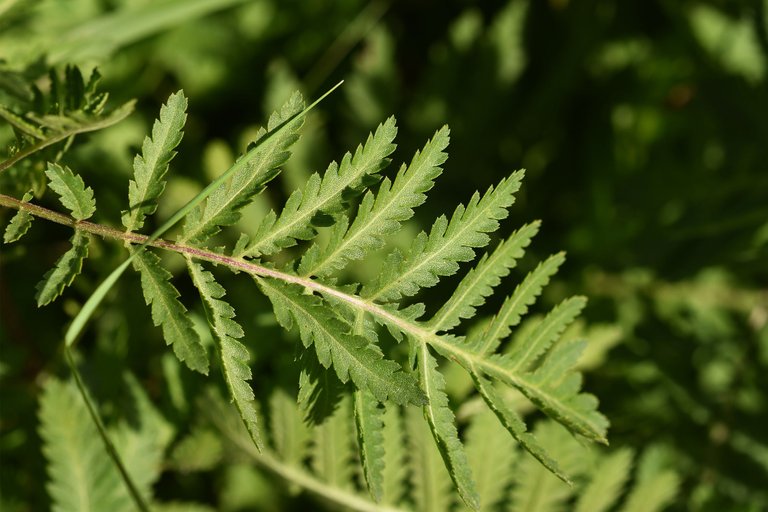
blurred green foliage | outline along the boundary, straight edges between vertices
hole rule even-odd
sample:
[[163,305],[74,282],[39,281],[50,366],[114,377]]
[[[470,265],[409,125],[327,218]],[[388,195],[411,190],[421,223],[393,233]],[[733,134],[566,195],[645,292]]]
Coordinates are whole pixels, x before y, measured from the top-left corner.
[[[409,155],[441,124],[450,124],[454,141],[437,196],[417,213],[429,220],[519,167],[529,172],[510,226],[541,217],[544,227],[531,249],[535,259],[565,248],[569,259],[544,305],[576,292],[591,296],[586,320],[606,328],[588,337],[609,340],[589,372],[587,388],[601,398],[601,411],[612,421],[611,444],[640,451],[649,444],[662,445],[683,481],[672,510],[763,510],[768,507],[768,109],[768,1],[762,0],[400,1],[279,2],[271,0],[43,0],[38,2],[0,1],[0,102],[25,111],[33,108],[25,83],[46,84],[47,67],[74,63],[89,71],[97,65],[114,106],[137,97],[137,113],[110,129],[78,138],[65,159],[90,180],[101,208],[95,220],[118,226],[119,218],[100,213],[121,210],[132,155],[168,93],[182,87],[190,99],[189,122],[159,214],[168,216],[222,171],[243,148],[258,123],[296,87],[311,97],[342,78],[347,84],[311,117],[303,140],[282,178],[283,194],[272,192],[241,221],[248,226],[333,157],[351,148],[390,113],[400,119],[399,158]],[[63,304],[37,310],[32,286],[63,250],[47,239],[66,240],[66,229],[37,221],[25,246],[3,246],[0,270],[0,409],[0,506],[5,510],[45,510],[44,463],[35,432],[39,376],[63,370],[58,355],[61,331],[92,287],[121,260],[119,248],[93,239],[90,268]],[[198,385],[162,354],[158,334],[146,318],[136,282],[125,282],[110,301],[137,306],[103,310],[85,344],[91,351],[88,376],[107,411],[119,405],[122,367],[130,367],[170,420],[182,425],[196,405],[186,401]],[[225,510],[277,510],[303,501],[280,495],[247,464],[218,465],[223,448],[205,425],[193,425],[171,451],[168,471],[157,486],[159,495],[202,500]],[[281,335],[250,285],[232,277],[226,284],[248,331]],[[257,395],[260,382],[278,381],[291,388],[296,376],[277,373],[287,353],[267,342],[253,344]],[[421,299],[436,309],[445,298],[441,285]],[[1,123],[0,142],[4,147],[13,137],[9,124]],[[455,396],[461,396],[462,382],[448,382]],[[4,177],[1,184],[6,194],[14,184]]]

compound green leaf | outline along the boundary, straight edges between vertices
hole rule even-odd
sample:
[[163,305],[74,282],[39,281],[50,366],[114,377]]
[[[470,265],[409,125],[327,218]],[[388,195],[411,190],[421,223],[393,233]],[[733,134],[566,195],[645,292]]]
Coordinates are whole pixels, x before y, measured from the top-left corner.
[[473,195],[466,208],[460,204],[454,212],[450,220],[443,216],[438,218],[433,225],[429,234],[422,232],[414,241],[407,255],[403,258],[396,251],[387,261],[381,273],[372,285],[364,287],[361,293],[366,298],[383,302],[397,301],[404,296],[413,296],[420,288],[434,286],[440,277],[454,274],[458,269],[458,263],[472,260],[475,255],[474,249],[486,246],[490,240],[488,233],[498,230],[499,221],[508,215],[507,208],[513,204],[515,192],[519,189],[524,172],[518,171],[500,182],[496,188],[492,187],[481,197],[477,192]]
[[302,259],[298,269],[299,274],[306,276],[312,275],[325,276],[341,268],[351,260],[361,259],[367,252],[383,247],[383,237],[397,231],[403,222],[413,217],[413,210],[425,201],[427,192],[433,187],[434,181],[442,171],[441,166],[448,157],[444,151],[449,142],[449,129],[443,126],[424,147],[422,151],[416,153],[409,166],[403,165],[393,182],[385,178],[376,194],[369,192],[364,195],[351,226],[345,221],[340,222],[334,227],[328,244],[321,248],[317,243],[311,247]]
[[[24,236],[30,227],[33,218],[31,214],[25,210],[19,209],[8,224],[4,233],[4,243],[8,244],[19,240],[23,236]],[[32,199],[32,193],[28,192],[23,195],[22,202],[25,203]]]
[[388,157],[396,148],[392,142],[397,132],[394,118],[390,117],[386,122],[379,126],[375,133],[370,135],[364,146],[358,146],[354,156],[349,153],[345,154],[339,166],[334,161],[328,168],[322,178],[317,173],[311,176],[303,190],[294,192],[278,217],[272,212],[263,220],[255,234],[246,245],[244,237],[234,252],[235,257],[256,257],[263,254],[271,254],[283,248],[295,245],[295,240],[308,240],[314,237],[316,233],[315,227],[330,222],[326,219],[338,215],[351,199],[359,195],[368,186],[377,181],[377,176],[389,163]]

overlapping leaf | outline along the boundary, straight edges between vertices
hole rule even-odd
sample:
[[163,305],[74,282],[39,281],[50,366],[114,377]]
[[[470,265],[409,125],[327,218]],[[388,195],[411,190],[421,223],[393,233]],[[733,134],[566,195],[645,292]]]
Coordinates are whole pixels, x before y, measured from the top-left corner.
[[86,406],[74,386],[51,378],[45,384],[40,400],[40,435],[43,441],[43,452],[48,462],[47,467],[49,481],[46,487],[52,499],[54,512],[101,512],[107,510],[118,512],[128,512],[133,510],[131,499],[116,469],[100,441],[96,426],[90,419]]
[[454,274],[459,268],[458,263],[472,260],[475,255],[474,249],[486,246],[490,240],[488,234],[498,229],[499,221],[508,215],[507,209],[514,201],[514,194],[519,188],[523,176],[523,172],[516,172],[508,178],[501,181],[496,188],[491,187],[482,197],[476,192],[466,207],[459,205],[449,221],[446,217],[440,216],[432,227],[429,235],[423,232],[416,237],[407,255],[403,257],[397,252],[393,253],[386,263],[378,278],[371,284],[364,287],[361,294],[368,299],[386,302],[396,301],[402,297],[414,295],[420,288],[434,286],[440,277]]
[[342,383],[351,379],[357,387],[369,390],[379,400],[388,400],[403,404],[407,403],[422,404],[425,399],[415,380],[409,375],[402,371],[397,363],[383,358],[380,352],[370,347],[366,339],[349,333],[344,323],[340,320],[324,305],[319,297],[305,294],[293,285],[288,285],[278,281],[261,279],[258,284],[272,302],[277,318],[281,325],[287,329],[297,326],[304,346],[308,348],[314,345],[320,363],[326,368],[333,367]]
[[[12,218],[5,230],[3,240],[6,244],[18,241],[30,228],[33,216],[29,212],[20,208]],[[29,202],[32,198],[32,193],[25,193],[22,199],[23,203]]]
[[459,438],[454,415],[448,405],[448,398],[445,392],[445,380],[437,368],[437,361],[429,352],[425,344],[418,353],[418,360],[420,381],[429,401],[424,407],[424,413],[447,468],[456,487],[465,504],[474,510],[479,509],[480,504],[478,495],[463,445]]
[[348,261],[362,258],[369,251],[383,247],[383,237],[397,231],[403,222],[411,218],[414,214],[413,209],[422,204],[426,198],[426,192],[431,189],[437,176],[442,172],[441,166],[448,156],[444,151],[449,141],[449,129],[443,126],[425,146],[421,152],[417,152],[409,166],[402,166],[393,182],[385,177],[375,197],[371,192],[366,193],[361,202],[352,225],[348,227],[348,221],[342,220],[333,229],[328,244],[323,247],[314,244],[303,257],[298,269],[299,274],[307,276],[325,276],[343,267]]
[[238,340],[244,336],[243,328],[234,320],[235,312],[231,305],[223,300],[225,289],[215,281],[214,276],[200,265],[188,260],[188,267],[194,283],[205,303],[211,330],[217,345],[225,380],[231,396],[250,435],[257,447],[263,449],[263,442],[254,401],[255,397],[248,381],[253,377],[248,363],[249,355],[247,348]]
[[273,135],[264,143],[256,146],[240,158],[238,169],[225,185],[219,187],[212,192],[204,204],[195,209],[187,216],[180,242],[195,244],[201,244],[220,231],[220,227],[234,225],[241,216],[240,210],[252,201],[254,196],[262,190],[266,184],[279,174],[281,165],[290,157],[290,148],[298,139],[297,132],[305,119],[297,115],[304,109],[304,101],[299,93],[295,93],[282,107],[280,111],[272,114],[266,129],[261,129],[255,138],[255,143],[266,137],[269,133]]
[[316,173],[311,176],[303,190],[294,192],[288,200],[279,216],[271,212],[264,218],[255,234],[249,239],[245,236],[241,237],[233,255],[237,257],[254,257],[273,253],[295,244],[295,240],[310,240],[316,233],[315,227],[332,222],[334,217],[356,196],[366,187],[378,180],[376,175],[384,169],[389,162],[388,157],[395,148],[393,141],[397,131],[394,118],[391,117],[369,136],[364,146],[358,146],[354,156],[347,152],[339,166],[334,162],[329,166],[322,178]]

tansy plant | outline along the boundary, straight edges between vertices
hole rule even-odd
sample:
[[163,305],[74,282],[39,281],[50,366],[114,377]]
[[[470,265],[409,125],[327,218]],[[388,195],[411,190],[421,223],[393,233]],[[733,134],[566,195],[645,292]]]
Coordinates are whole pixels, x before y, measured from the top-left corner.
[[[271,211],[230,247],[222,246],[222,230],[232,230],[246,208],[281,171],[297,141],[308,109],[297,92],[272,116],[248,149],[233,165],[151,235],[141,234],[163,195],[169,166],[183,135],[188,104],[182,90],[169,96],[135,160],[120,228],[89,222],[97,207],[93,192],[76,171],[58,162],[76,134],[114,124],[130,112],[131,104],[105,112],[105,97],[95,93],[96,76],[86,84],[75,69],[68,70],[65,86],[54,80],[55,119],[0,110],[15,130],[16,145],[0,170],[22,176],[26,158],[44,151],[46,187],[56,194],[67,213],[55,212],[32,203],[41,186],[18,198],[0,193],[0,205],[18,210],[5,229],[5,243],[19,241],[36,217],[72,227],[71,245],[36,287],[40,307],[60,298],[81,270],[94,235],[124,246],[126,259],[89,297],[64,335],[64,355],[74,376],[73,384],[50,378],[42,391],[40,420],[49,477],[48,490],[56,510],[172,510],[155,499],[152,490],[174,433],[130,373],[125,381],[140,420],[132,426],[123,420],[106,423],[79,370],[76,342],[91,316],[125,268],[137,271],[150,315],[178,360],[190,370],[209,377],[210,354],[188,310],[194,298],[180,295],[158,253],[168,251],[183,256],[191,285],[197,289],[231,406],[209,391],[201,399],[201,412],[223,439],[273,473],[333,505],[358,510],[446,510],[459,503],[475,511],[508,502],[510,510],[528,510],[539,499],[554,506],[572,499],[580,510],[605,510],[616,501],[630,470],[632,454],[626,450],[603,456],[573,438],[605,443],[607,423],[592,395],[581,392],[581,375],[575,368],[586,341],[560,338],[585,305],[584,297],[568,297],[521,332],[516,328],[564,260],[562,252],[548,257],[510,287],[510,273],[540,228],[539,222],[527,223],[507,238],[491,244],[522,183],[524,171],[515,172],[481,193],[477,192],[410,240],[406,250],[392,248],[390,241],[426,199],[446,160],[450,129],[443,127],[408,162],[389,170],[397,129],[394,117],[386,120],[363,143],[292,193],[279,212]],[[271,341],[247,337],[216,273],[236,272],[271,302],[276,322],[301,340],[293,362],[300,369],[298,402],[277,386],[261,406],[252,388],[249,345]],[[625,502],[625,509],[664,503],[676,485],[674,475],[662,471],[649,451],[640,466],[637,485]],[[455,362],[472,380],[480,408],[460,436],[455,410],[448,400],[443,360]],[[431,314],[414,296],[471,264],[441,308]],[[378,274],[350,283],[348,267],[384,252]],[[554,420],[529,431],[518,404],[525,400]],[[479,309],[504,281],[508,294],[493,315],[475,322]],[[179,221],[176,238],[162,237]]]

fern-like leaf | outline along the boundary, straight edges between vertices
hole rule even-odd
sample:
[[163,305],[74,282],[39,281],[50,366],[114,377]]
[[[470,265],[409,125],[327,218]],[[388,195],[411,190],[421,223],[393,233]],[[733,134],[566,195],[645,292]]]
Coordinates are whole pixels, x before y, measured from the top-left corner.
[[459,439],[454,416],[448,404],[448,398],[445,392],[445,380],[437,368],[437,361],[429,352],[428,346],[424,344],[418,354],[418,360],[420,381],[429,401],[424,407],[424,413],[447,468],[456,487],[465,504],[473,510],[478,510],[480,505],[479,498],[463,445]]
[[435,315],[427,324],[436,331],[446,331],[458,325],[461,319],[471,318],[475,313],[476,307],[481,306],[493,290],[515,265],[517,260],[523,256],[525,248],[529,245],[532,238],[537,233],[540,223],[536,222],[527,225],[517,231],[508,239],[502,242],[490,256],[486,255],[481,259],[475,268],[470,271],[460,283],[449,300]]
[[151,501],[152,495],[152,487],[160,476],[164,468],[165,451],[173,437],[174,431],[173,427],[154,406],[135,377],[129,373],[125,378],[132,405],[132,413],[125,420],[121,421],[113,431],[114,444],[127,471],[131,476],[139,492],[147,502]]
[[668,505],[676,495],[680,480],[676,472],[666,466],[662,449],[654,446],[644,452],[638,464],[636,482],[620,511],[625,512],[658,512]]
[[275,280],[258,279],[259,285],[272,302],[279,323],[286,329],[291,329],[295,322],[298,327],[303,344],[308,348],[314,344],[319,361],[326,368],[333,367],[342,383],[351,379],[358,388],[369,390],[380,401],[389,400],[402,404],[408,403],[423,404],[425,400],[424,395],[413,378],[402,371],[397,363],[384,359],[380,352],[370,347],[366,339],[348,333],[346,325],[327,308],[319,297],[305,294],[293,285],[288,285]]
[[279,129],[284,128],[280,133],[276,133],[265,142],[242,156],[240,161],[245,164],[233,174],[226,185],[222,185],[212,192],[204,204],[195,209],[187,216],[180,241],[195,244],[201,244],[220,231],[220,227],[234,225],[241,216],[240,210],[250,202],[256,194],[262,190],[266,184],[279,174],[281,165],[290,157],[289,149],[298,139],[297,131],[303,123],[304,118],[297,115],[304,110],[304,101],[299,93],[295,93],[282,107],[279,112],[271,114],[266,130],[262,128],[256,136],[256,142]]
[[[574,488],[558,478],[532,458],[525,458],[520,460],[516,468],[516,481],[511,493],[510,512],[559,512],[565,509],[565,505],[574,493]],[[584,448],[562,427],[552,422],[541,422],[536,428],[535,435],[561,462],[565,470],[572,474],[578,475],[586,471],[588,461]]]
[[529,432],[521,416],[504,402],[501,396],[488,381],[479,375],[475,370],[471,372],[476,388],[483,399],[496,416],[500,422],[521,446],[544,466],[555,475],[567,483],[571,483],[569,477],[565,474],[557,463],[536,438],[533,434]]
[[[3,240],[7,244],[17,241],[23,236],[24,236],[30,227],[33,217],[28,211],[21,209],[20,208],[12,218],[5,230]],[[33,198],[32,193],[28,192],[22,198],[22,203],[28,202]]]
[[316,173],[311,176],[303,189],[292,194],[278,217],[272,211],[264,219],[250,241],[245,238],[241,238],[233,254],[237,257],[254,257],[271,254],[283,248],[295,245],[295,240],[309,240],[316,235],[315,226],[327,224],[327,218],[338,214],[350,199],[360,194],[364,188],[377,181],[376,175],[389,164],[388,156],[396,149],[393,141],[397,131],[394,118],[390,117],[386,122],[379,126],[375,133],[369,136],[364,147],[359,145],[353,157],[350,153],[345,154],[339,166],[334,161],[328,168],[322,178]]
[[515,448],[514,441],[500,425],[494,416],[487,411],[473,417],[466,434],[466,445],[467,457],[477,481],[478,493],[482,502],[481,510],[495,510],[499,502],[503,501],[506,489],[513,479],[512,465],[519,452]]
[[431,432],[422,415],[415,408],[406,408],[406,428],[408,435],[408,459],[411,476],[412,491],[415,509],[421,512],[442,512],[452,509],[451,479],[437,447],[432,437]]
[[146,304],[151,306],[153,323],[157,326],[162,327],[164,337],[168,345],[172,345],[174,352],[179,360],[183,362],[191,369],[207,375],[208,371],[208,358],[199,336],[195,330],[185,308],[178,299],[179,293],[170,282],[172,275],[160,265],[160,258],[152,252],[145,250],[138,253],[133,260],[134,269],[140,274],[142,287]]
[[160,109],[159,118],[155,122],[152,129],[152,137],[145,137],[142,147],[142,153],[134,158],[134,166],[135,179],[129,182],[129,210],[122,213],[122,224],[130,231],[138,230],[143,226],[145,217],[152,214],[156,209],[158,199],[165,187],[164,177],[168,169],[170,161],[177,154],[174,150],[181,141],[186,117],[187,100],[182,90],[169,96],[168,100]]
[[88,255],[89,238],[86,234],[76,230],[71,240],[72,247],[59,258],[52,269],[47,272],[42,279],[36,286],[37,290],[36,297],[38,307],[48,304],[60,296],[64,289],[71,284],[74,279],[81,271],[83,262]]
[[575,507],[575,512],[603,512],[609,510],[618,500],[629,477],[633,456],[632,449],[621,449],[602,458],[593,472],[593,476],[586,488],[581,493]]
[[605,434],[608,422],[597,410],[597,401],[594,396],[580,392],[582,374],[572,371],[584,347],[584,341],[559,343],[548,355],[539,368],[532,372],[521,374],[512,369],[515,363],[510,363],[508,356],[492,356],[480,363],[476,363],[469,359],[460,361],[466,368],[471,368],[475,365],[486,374],[518,389],[549,416],[566,425],[573,431],[598,442],[606,443]]
[[[0,172],[11,167],[24,158],[63,142],[68,146],[76,135],[99,130],[115,124],[127,117],[133,110],[135,102],[130,101],[112,110],[105,110],[108,94],[96,91],[100,76],[95,69],[86,83],[77,67],[67,66],[62,77],[52,69],[49,74],[50,91],[44,93],[36,86],[32,86],[31,96],[35,100],[23,106],[25,111],[22,115],[5,108],[0,108],[0,117],[13,127],[16,136],[8,151],[9,156],[7,160],[0,162]],[[59,158],[55,151],[49,153],[40,160],[54,160]]]
[[231,305],[222,299],[225,294],[224,288],[216,282],[214,276],[200,265],[188,259],[188,269],[205,305],[210,327],[219,352],[223,374],[232,400],[235,404],[246,427],[253,441],[260,450],[264,447],[255,405],[255,396],[248,382],[252,376],[248,363],[249,355],[247,348],[238,340],[244,336],[243,328],[234,320],[235,312]]
[[49,480],[47,486],[48,493],[53,500],[53,512],[100,512],[104,511],[129,512],[135,509],[115,467],[100,442],[97,428],[90,418],[86,406],[73,385],[51,378],[45,383],[40,400],[40,435],[43,441],[43,452],[48,462],[47,468]]
[[313,430],[313,440],[311,446],[311,466],[316,474],[320,476],[324,481],[333,486],[342,489],[351,487],[353,471],[352,460],[353,453],[352,434],[353,424],[349,396],[342,400],[332,416],[328,417],[323,423],[315,426]]
[[498,348],[500,341],[508,335],[513,327],[519,323],[523,315],[527,312],[528,308],[564,261],[564,253],[557,253],[538,265],[536,269],[529,273],[520,285],[518,285],[512,295],[506,299],[499,311],[481,334],[475,337],[471,337],[468,343],[474,351],[480,354],[492,353]]
[[86,188],[82,179],[79,175],[75,175],[67,166],[63,167],[54,163],[49,163],[45,173],[48,177],[50,181],[50,188],[56,192],[60,197],[60,201],[65,207],[71,211],[73,217],[77,220],[84,220],[92,216],[96,208],[93,191],[90,187]]
[[569,324],[573,322],[586,305],[586,299],[582,297],[573,297],[564,301],[554,308],[544,319],[539,322],[529,337],[522,339],[514,346],[505,363],[507,368],[515,372],[527,371],[535,362],[552,344],[562,333]]
[[295,399],[291,398],[285,391],[278,387],[270,397],[270,428],[273,440],[273,448],[282,461],[291,465],[298,466],[305,458],[310,438],[310,431],[303,419]]
[[458,263],[469,261],[475,256],[474,249],[486,246],[490,240],[488,234],[498,229],[500,220],[507,217],[507,209],[514,201],[514,194],[519,188],[524,173],[520,171],[501,181],[495,189],[491,187],[482,197],[476,192],[465,207],[460,205],[454,212],[450,220],[443,216],[439,217],[433,225],[429,234],[421,232],[412,245],[408,255],[402,258],[397,251],[389,258],[378,278],[372,284],[363,288],[361,294],[370,300],[389,302],[398,300],[404,296],[413,296],[420,288],[434,286],[440,277],[454,274],[458,269]]
[[380,502],[383,492],[383,480],[384,458],[385,453],[383,432],[384,422],[384,410],[370,393],[356,389],[353,395],[355,423],[357,428],[357,437],[360,451],[364,477],[369,491],[374,501]]
[[448,157],[444,151],[449,142],[449,130],[444,126],[424,147],[421,152],[417,152],[409,166],[403,165],[393,182],[385,177],[375,197],[371,192],[365,193],[352,225],[348,227],[348,220],[341,221],[334,227],[328,244],[323,247],[314,244],[303,257],[298,268],[299,274],[306,276],[312,275],[324,276],[343,267],[348,261],[362,258],[369,251],[384,247],[383,237],[397,231],[403,222],[414,215],[413,209],[422,204],[426,198],[425,193],[433,187],[434,181],[442,171],[441,166]]
[[405,430],[401,413],[401,407],[387,402],[384,408],[382,435],[384,448],[381,491],[381,501],[388,504],[394,504],[399,503],[404,494],[407,474]]

